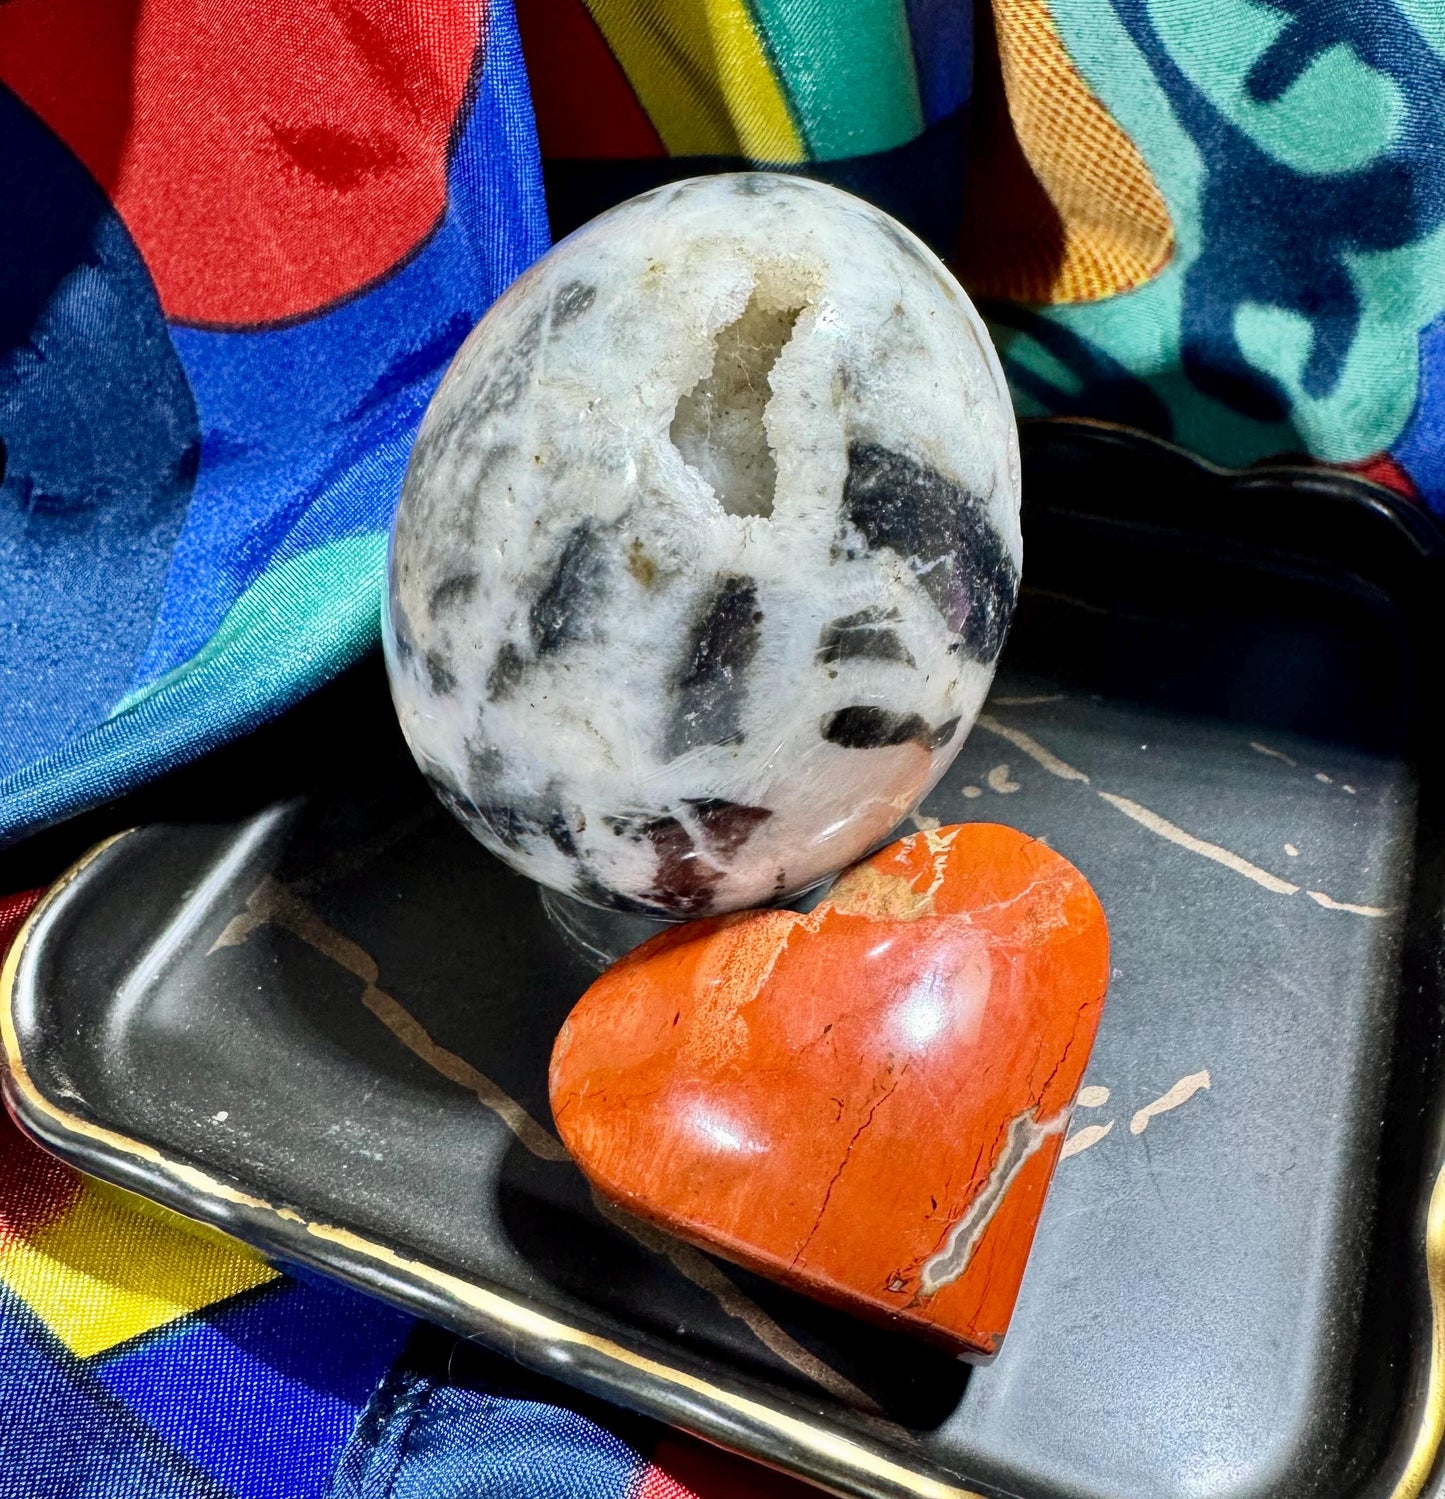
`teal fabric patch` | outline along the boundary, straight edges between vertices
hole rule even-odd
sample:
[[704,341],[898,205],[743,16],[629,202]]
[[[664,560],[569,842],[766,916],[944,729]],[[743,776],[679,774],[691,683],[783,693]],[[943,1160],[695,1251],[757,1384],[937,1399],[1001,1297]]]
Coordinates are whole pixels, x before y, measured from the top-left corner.
[[1438,15],[1390,3],[1361,7],[1344,0],[1223,0],[1217,5],[1141,0],[1052,0],[1059,32],[1083,75],[1138,147],[1166,200],[1176,231],[1176,256],[1153,283],[1103,302],[1003,314],[995,323],[1010,379],[1024,414],[1085,414],[1144,425],[1216,461],[1240,465],[1285,452],[1351,464],[1394,452],[1427,500],[1445,510],[1433,463],[1420,460],[1403,435],[1420,416],[1422,340],[1445,305],[1445,71]]

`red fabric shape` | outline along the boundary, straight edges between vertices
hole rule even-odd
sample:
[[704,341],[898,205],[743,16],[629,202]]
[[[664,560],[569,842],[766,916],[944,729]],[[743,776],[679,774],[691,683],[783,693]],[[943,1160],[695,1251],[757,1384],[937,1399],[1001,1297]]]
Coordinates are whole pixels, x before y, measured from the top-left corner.
[[483,0],[53,0],[15,0],[0,7],[0,76],[72,149],[111,197],[148,263],[167,317],[204,325],[248,326],[290,319],[346,296],[382,276],[426,238],[445,209],[448,136],[464,99],[485,16]]
[[[69,1208],[79,1190],[80,1178],[74,1170],[35,1146],[18,1131],[4,1111],[0,1109],[0,1252],[13,1241],[26,1239],[38,1229],[62,1215]],[[0,898],[0,960],[43,891],[34,890]]]
[[16,1241],[24,1241],[68,1210],[80,1189],[80,1175],[71,1168],[35,1145],[23,1136],[4,1111],[0,1109],[0,1252]]
[[642,1470],[629,1499],[810,1499],[818,1499],[816,1488],[681,1435],[665,1434],[660,1440],[649,1464]]
[[44,890],[36,889],[7,896],[0,896],[0,961],[4,957],[12,940]]
[[1367,459],[1339,465],[1348,471],[1396,492],[1412,500],[1420,500],[1419,492],[1411,477],[1389,453],[1381,452]]
[[517,17],[533,100],[541,152],[546,159],[634,159],[666,156],[664,145],[634,93],[624,73],[581,0],[519,0]]

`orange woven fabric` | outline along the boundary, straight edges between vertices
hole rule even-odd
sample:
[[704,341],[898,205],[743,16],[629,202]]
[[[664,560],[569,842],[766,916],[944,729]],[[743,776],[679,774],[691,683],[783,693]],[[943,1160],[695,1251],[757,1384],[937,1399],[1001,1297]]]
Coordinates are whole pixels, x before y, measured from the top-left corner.
[[979,36],[975,132],[955,269],[972,292],[983,297],[1038,303],[1089,302],[1130,289],[1157,275],[1173,252],[1173,230],[1166,204],[1137,148],[1082,78],[1061,40],[1045,0],[993,0],[996,62],[984,36]]

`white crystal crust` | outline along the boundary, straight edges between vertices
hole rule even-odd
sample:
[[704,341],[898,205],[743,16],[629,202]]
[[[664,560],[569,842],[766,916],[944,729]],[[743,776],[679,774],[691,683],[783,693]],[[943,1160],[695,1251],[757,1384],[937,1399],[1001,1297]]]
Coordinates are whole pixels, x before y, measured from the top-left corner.
[[765,903],[805,889],[875,847],[920,801],[956,754],[984,699],[1016,595],[1021,556],[1017,435],[999,364],[978,314],[942,264],[908,231],[865,202],[807,179],[751,172],[672,184],[621,205],[569,237],[516,281],[467,339],[433,398],[414,448],[393,534],[383,636],[394,699],[408,744],[440,795],[481,842],[527,876],[596,904],[683,918]]

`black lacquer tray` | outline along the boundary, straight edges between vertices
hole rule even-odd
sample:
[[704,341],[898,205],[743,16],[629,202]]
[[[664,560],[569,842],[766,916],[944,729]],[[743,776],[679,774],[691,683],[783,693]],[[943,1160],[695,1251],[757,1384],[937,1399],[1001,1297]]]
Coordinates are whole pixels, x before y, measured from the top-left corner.
[[1442,566],[1429,520],[1368,483],[1304,468],[1225,473],[1107,428],[1052,422],[1026,432],[1026,589],[987,712],[922,817],[1006,821],[1046,838],[1089,875],[1111,918],[1115,973],[1095,1053],[1003,1354],[979,1370],[854,1322],[598,1209],[550,1130],[544,1075],[553,1034],[592,975],[547,921],[535,889],[486,855],[434,804],[400,744],[374,661],[274,728],[153,790],[128,810],[146,823],[92,851],[36,912],[2,981],[7,1101],[26,1130],[79,1166],[244,1237],[278,1258],[324,1268],[569,1382],[851,1495],[1009,1494],[1103,1499],[1433,1493],[1445,1374],[1429,1267],[1445,1259],[1445,1193],[1428,1213],[1441,1155],[1441,750],[1436,714]]

